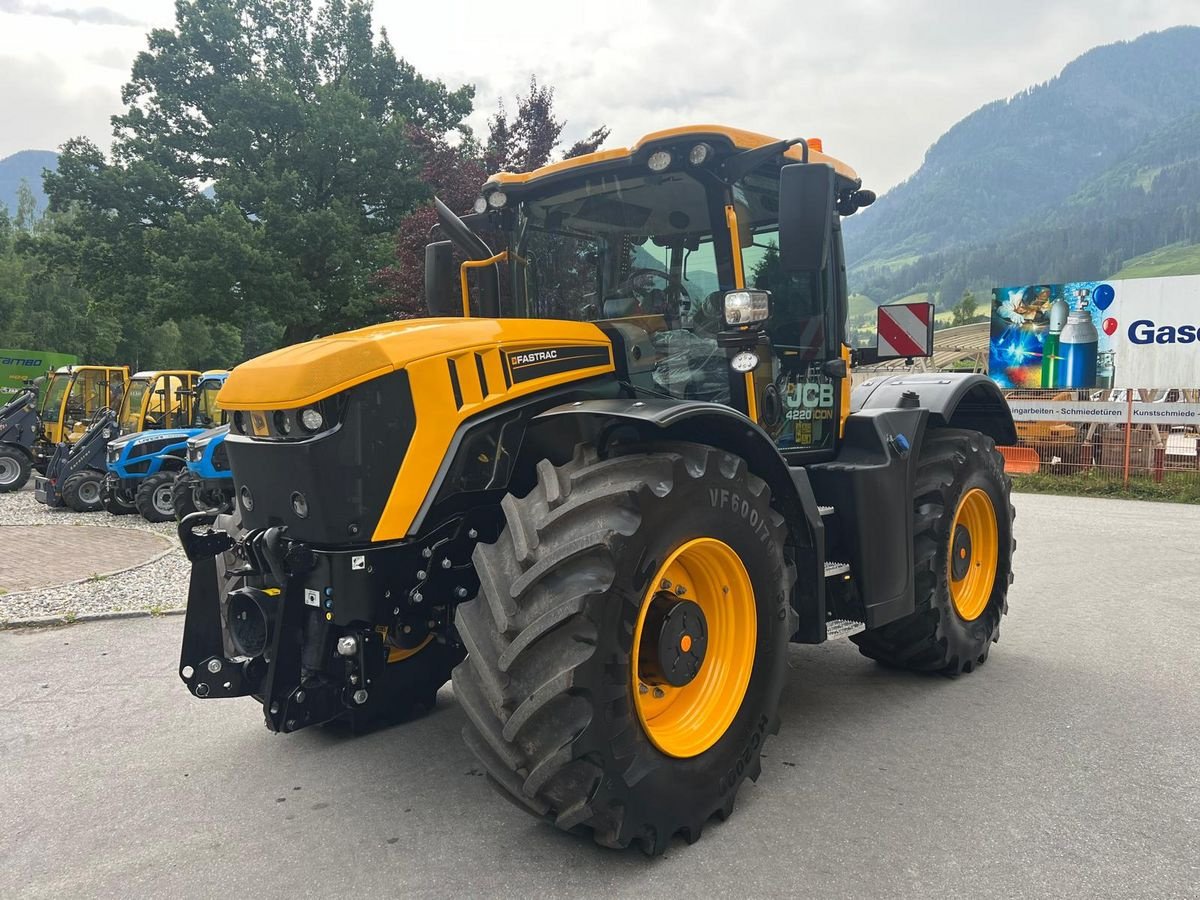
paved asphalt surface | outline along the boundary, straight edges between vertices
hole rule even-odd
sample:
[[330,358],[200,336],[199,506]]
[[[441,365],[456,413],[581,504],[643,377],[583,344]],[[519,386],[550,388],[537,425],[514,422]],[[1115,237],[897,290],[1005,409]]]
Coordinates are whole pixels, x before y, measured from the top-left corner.
[[732,819],[710,825],[696,846],[677,842],[662,859],[605,850],[528,818],[489,788],[458,736],[463,718],[448,687],[435,713],[415,723],[355,739],[318,728],[285,738],[267,733],[253,700],[197,702],[175,676],[181,617],[0,634],[0,896],[365,896],[660,897],[785,895],[815,897],[1197,897],[1200,891],[1200,507],[1021,495],[1018,504],[1017,578],[1001,642],[980,672],[955,680],[890,671],[863,659],[849,642],[793,648],[780,737],[768,743],[761,781],[744,786]]

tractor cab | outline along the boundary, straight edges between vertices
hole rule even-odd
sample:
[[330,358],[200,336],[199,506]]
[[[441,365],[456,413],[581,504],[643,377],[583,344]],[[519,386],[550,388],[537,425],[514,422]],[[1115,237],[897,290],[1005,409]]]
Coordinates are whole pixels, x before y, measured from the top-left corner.
[[[223,370],[213,370],[202,373],[188,372],[137,373],[133,378],[128,396],[129,405],[122,408],[119,419],[123,433],[108,445],[106,457],[107,472],[101,490],[103,504],[111,513],[120,515],[136,511],[149,521],[167,521],[174,516],[173,489],[176,475],[186,469],[187,440],[213,427],[224,424],[225,419],[216,398],[229,373]],[[129,431],[140,415],[144,424],[141,430]]]
[[[459,220],[440,208],[446,241],[427,251],[427,283],[431,313],[590,321],[611,338],[622,383],[635,397],[719,403],[737,408],[759,424],[796,465],[833,457],[849,401],[845,323],[848,308],[839,219],[874,201],[852,168],[823,152],[818,141],[774,141],[738,130],[698,128],[650,134],[629,152],[568,161],[527,174],[498,174],[485,183],[474,214]],[[455,250],[469,258],[459,278],[453,270]]]
[[154,372],[138,372],[132,378],[118,413],[118,425],[122,434],[151,430],[187,427],[191,423],[195,387],[201,373],[195,371],[174,370]]
[[86,431],[93,418],[103,409],[116,409],[121,405],[129,379],[128,366],[69,366],[60,368],[52,374],[44,390],[39,410],[42,426],[43,441],[38,456],[39,468],[43,469],[55,445],[63,441],[74,442]]

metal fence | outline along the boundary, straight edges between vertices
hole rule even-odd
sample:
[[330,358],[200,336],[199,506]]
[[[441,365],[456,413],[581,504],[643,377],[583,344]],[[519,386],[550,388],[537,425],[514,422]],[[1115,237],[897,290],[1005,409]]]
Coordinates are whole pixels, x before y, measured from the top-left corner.
[[1005,392],[1017,424],[1018,445],[1003,449],[1008,471],[1013,475],[1036,474],[1119,483],[1126,489],[1138,482],[1162,485],[1166,491],[1174,485],[1200,487],[1200,389],[1173,389],[1169,390],[1015,390]]

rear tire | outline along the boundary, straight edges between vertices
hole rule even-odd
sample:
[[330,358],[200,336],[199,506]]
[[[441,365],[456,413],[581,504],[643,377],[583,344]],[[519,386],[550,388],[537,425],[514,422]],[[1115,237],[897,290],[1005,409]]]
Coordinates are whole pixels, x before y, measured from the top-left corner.
[[[975,431],[937,429],[926,432],[919,458],[914,493],[914,574],[916,601],[913,614],[852,637],[864,655],[894,667],[953,675],[968,673],[986,661],[992,643],[998,641],[1000,620],[1007,611],[1007,590],[1013,579],[1011,562],[1015,543],[1012,536],[1011,480],[1004,474],[1002,458],[991,439]],[[994,565],[994,574],[979,576],[986,580],[974,588],[974,600],[968,597],[970,573],[953,580],[952,527],[966,508],[990,510],[996,537],[995,553],[975,553],[985,542],[986,534],[975,534],[963,559],[965,569]]]
[[24,487],[30,477],[31,469],[31,460],[25,453],[11,447],[0,447],[0,493],[5,493],[17,491]]
[[171,521],[175,517],[173,494],[175,472],[160,472],[144,479],[135,492],[135,508],[148,521],[153,523]]
[[101,492],[102,478],[101,474],[93,470],[86,470],[72,474],[66,479],[61,489],[61,495],[64,503],[75,512],[86,513],[100,511],[103,507]]
[[[795,624],[789,601],[794,574],[784,555],[785,520],[770,508],[770,490],[738,457],[712,447],[674,443],[600,460],[592,447],[580,445],[572,461],[557,469],[545,460],[537,466],[537,484],[523,500],[509,495],[501,504],[508,525],[495,544],[478,546],[473,559],[482,584],[477,598],[459,607],[456,624],[470,655],[453,674],[454,692],[468,719],[463,736],[494,784],[520,807],[568,831],[587,830],[602,846],[625,847],[636,841],[646,853],[661,854],[677,832],[694,842],[711,816],[727,817],[743,779],[759,777],[762,742],[778,729],[777,707],[786,671],[786,648]],[[671,755],[662,716],[675,713],[648,712],[635,637],[664,592],[658,576],[692,545],[718,544],[731,551],[749,586],[710,599],[747,608],[753,630],[746,652],[723,657],[746,673],[739,690],[720,690],[719,718],[698,720],[714,736],[704,747]],[[708,612],[711,632],[705,639],[710,657],[722,651],[720,616]],[[653,696],[677,705],[693,683],[677,688],[657,683]],[[702,713],[705,704],[688,700],[678,711]],[[751,628],[725,629],[725,635],[748,635]],[[702,662],[694,683],[709,677]]]

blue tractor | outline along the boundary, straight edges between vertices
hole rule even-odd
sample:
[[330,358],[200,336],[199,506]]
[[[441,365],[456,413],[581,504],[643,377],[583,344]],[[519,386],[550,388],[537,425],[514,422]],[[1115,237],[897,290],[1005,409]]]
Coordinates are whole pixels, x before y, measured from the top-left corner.
[[231,507],[234,495],[234,482],[225,442],[230,429],[227,424],[200,433],[187,441],[186,467],[176,474],[173,490],[175,520],[180,521],[189,514],[202,510],[207,511],[226,512]]
[[201,373],[192,387],[183,383],[174,389],[177,427],[163,427],[124,435],[110,442],[107,451],[107,473],[101,491],[104,508],[116,516],[138,512],[149,522],[164,522],[174,518],[174,486],[176,475],[186,467],[187,440],[224,422],[224,415],[216,403],[216,397],[228,374],[221,369]]

